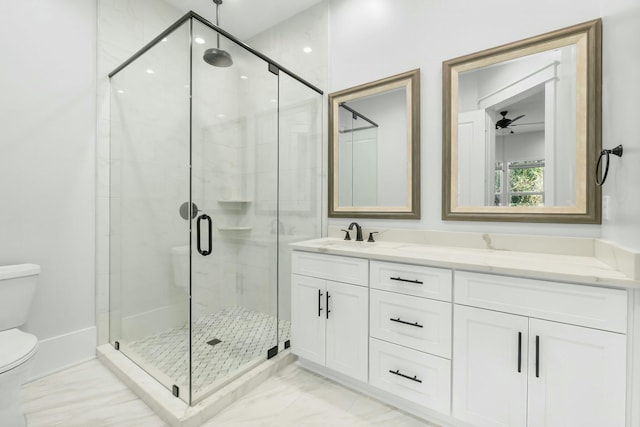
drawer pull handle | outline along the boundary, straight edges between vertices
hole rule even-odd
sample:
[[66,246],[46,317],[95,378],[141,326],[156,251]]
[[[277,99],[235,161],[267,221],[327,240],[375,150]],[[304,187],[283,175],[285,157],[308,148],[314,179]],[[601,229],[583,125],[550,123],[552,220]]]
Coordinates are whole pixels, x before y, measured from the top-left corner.
[[417,322],[412,323],[405,321],[401,320],[399,316],[397,319],[391,318],[388,320],[395,322],[403,324],[420,328],[423,328],[423,325],[421,325]]
[[400,373],[399,369],[395,371],[391,370],[388,371],[393,374],[419,383],[422,383],[422,380],[418,379],[417,380],[417,376],[410,377],[410,376]]
[[422,281],[416,280],[404,279],[398,276],[399,277],[390,277],[390,280],[405,282],[419,284],[423,284],[423,282]]

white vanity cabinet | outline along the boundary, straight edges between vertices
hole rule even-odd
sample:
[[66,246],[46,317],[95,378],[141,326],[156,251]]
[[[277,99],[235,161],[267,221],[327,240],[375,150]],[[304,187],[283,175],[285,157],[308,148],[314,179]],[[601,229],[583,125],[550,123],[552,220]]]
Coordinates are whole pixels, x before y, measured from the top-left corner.
[[363,246],[362,258],[297,250],[293,251],[292,300],[292,351],[300,357],[301,365],[440,425],[487,427],[640,427],[640,411],[636,397],[640,392],[637,355],[640,337],[640,293],[595,283],[590,285],[458,270],[459,266],[448,268],[404,263],[398,254],[392,261],[375,258],[384,256],[382,246]]
[[579,427],[625,427],[626,367],[626,291],[620,290],[456,271],[455,280],[453,343],[453,417],[479,427]]
[[368,260],[364,259],[300,252],[293,252],[292,268],[292,352],[300,357],[366,383],[368,375]]

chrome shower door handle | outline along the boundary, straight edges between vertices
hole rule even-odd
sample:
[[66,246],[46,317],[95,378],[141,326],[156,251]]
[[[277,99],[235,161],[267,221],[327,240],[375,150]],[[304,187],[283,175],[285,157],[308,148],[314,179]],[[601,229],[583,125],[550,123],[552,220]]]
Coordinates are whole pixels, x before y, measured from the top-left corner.
[[[202,214],[204,215],[199,216],[197,220],[197,236],[196,238],[197,250],[202,256],[206,256],[212,254],[212,222],[211,217],[206,214]],[[201,221],[207,221],[208,225],[208,244],[207,249],[202,250],[201,243]]]

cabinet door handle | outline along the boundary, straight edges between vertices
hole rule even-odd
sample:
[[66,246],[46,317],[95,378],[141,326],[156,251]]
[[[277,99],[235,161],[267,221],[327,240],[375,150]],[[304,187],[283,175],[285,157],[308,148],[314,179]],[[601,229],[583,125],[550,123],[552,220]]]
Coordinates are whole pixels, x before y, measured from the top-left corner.
[[391,318],[388,320],[395,322],[403,324],[420,328],[423,328],[423,325],[421,325],[417,322],[415,322],[413,323],[401,320],[399,316],[397,319]]
[[330,318],[329,317],[330,310],[329,309],[329,300],[330,296],[328,291],[326,291],[326,319]]
[[418,280],[416,280],[404,279],[399,276],[397,277],[390,277],[390,280],[405,282],[419,284],[423,284],[423,282]]
[[323,310],[321,307],[321,298],[323,294],[321,290],[319,288],[318,290],[318,317],[321,317],[321,311]]
[[522,350],[522,332],[518,332],[518,359],[517,363],[518,367],[518,373],[521,373],[521,366],[522,360],[521,356]]
[[539,337],[540,336],[536,335],[536,345],[535,354],[536,360],[535,364],[536,378],[539,378],[539,369],[540,363],[539,352],[540,346],[539,341]]
[[399,369],[395,370],[397,371],[389,370],[389,373],[408,379],[415,382],[422,383],[422,380],[418,379],[417,376],[414,375],[413,377],[400,373]]

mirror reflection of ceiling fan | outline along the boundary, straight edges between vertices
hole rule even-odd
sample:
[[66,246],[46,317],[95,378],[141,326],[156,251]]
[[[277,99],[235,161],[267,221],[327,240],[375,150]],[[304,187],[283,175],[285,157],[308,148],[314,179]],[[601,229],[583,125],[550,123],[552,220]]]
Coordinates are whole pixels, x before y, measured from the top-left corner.
[[525,123],[513,124],[518,120],[526,116],[524,114],[520,115],[512,119],[506,117],[508,113],[506,110],[499,113],[502,117],[497,121],[495,125],[495,129],[508,129],[512,135],[515,132],[510,128],[517,126],[543,124],[543,122],[531,123]]

